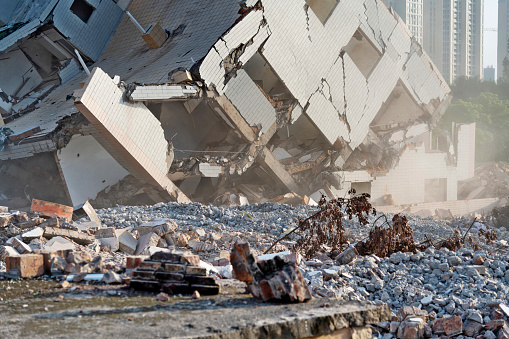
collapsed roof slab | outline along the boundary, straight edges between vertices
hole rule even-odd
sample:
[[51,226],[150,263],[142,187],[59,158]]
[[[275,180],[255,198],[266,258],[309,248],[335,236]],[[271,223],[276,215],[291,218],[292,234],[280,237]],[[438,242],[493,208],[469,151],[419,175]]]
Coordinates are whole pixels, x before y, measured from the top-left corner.
[[138,179],[160,188],[168,193],[168,197],[162,197],[179,202],[190,202],[189,198],[169,179],[167,175],[170,164],[168,160],[167,143],[164,137],[164,132],[159,122],[145,105],[138,103],[132,104],[124,101],[123,92],[104,71],[99,68],[94,68],[84,87],[75,93],[76,100],[75,105],[96,129],[101,137],[97,140],[102,144],[107,144],[105,148],[112,156],[120,164],[134,176]]
[[194,98],[198,98],[198,90],[196,86],[170,85],[150,85],[148,86],[137,86],[131,94],[130,99],[134,101],[183,101]]

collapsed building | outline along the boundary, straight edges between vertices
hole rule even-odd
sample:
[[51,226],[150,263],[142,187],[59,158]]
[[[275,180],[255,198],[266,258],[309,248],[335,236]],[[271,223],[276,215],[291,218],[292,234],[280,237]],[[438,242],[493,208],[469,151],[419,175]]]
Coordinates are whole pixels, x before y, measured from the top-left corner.
[[323,194],[331,198],[345,195],[349,189],[370,193],[375,205],[457,200],[457,182],[474,176],[475,125],[457,125],[452,136],[433,136],[431,130],[451,101],[450,89],[426,53],[409,32],[402,20],[382,0],[316,1],[272,0],[164,1],[20,0],[1,20],[7,24],[0,28],[0,108],[5,126],[0,127],[0,204],[16,208],[30,205],[31,197],[77,206],[90,199],[95,207],[168,201],[226,204],[263,202],[312,203]]

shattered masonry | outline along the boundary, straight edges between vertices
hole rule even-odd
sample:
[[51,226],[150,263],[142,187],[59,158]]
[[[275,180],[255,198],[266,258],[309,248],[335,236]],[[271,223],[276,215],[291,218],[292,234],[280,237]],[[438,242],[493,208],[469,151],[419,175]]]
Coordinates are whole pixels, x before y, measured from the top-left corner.
[[[311,203],[325,194],[330,197],[341,196],[351,188],[371,194],[375,205],[457,200],[457,181],[473,176],[475,125],[459,125],[454,136],[436,142],[430,131],[451,101],[450,89],[429,58],[411,35],[401,19],[380,0],[326,2],[281,0],[246,1],[218,0],[199,7],[188,1],[153,1],[151,11],[142,0],[119,4],[98,4],[87,20],[68,10],[70,1],[39,1],[44,14],[36,16],[27,10],[20,27],[20,14],[13,14],[6,37],[0,40],[1,55],[15,52],[19,48],[49,54],[54,62],[47,65],[47,59],[33,57],[22,62],[39,70],[45,67],[54,74],[41,72],[16,91],[16,84],[0,82],[0,105],[6,126],[17,135],[25,133],[19,142],[8,136],[0,155],[6,172],[14,165],[12,161],[54,153],[43,169],[53,175],[61,193],[39,197],[47,200],[76,205],[95,198],[99,206],[115,201],[110,192],[128,192],[119,200],[160,201],[196,201],[226,205],[269,201]],[[0,201],[3,205],[27,203],[21,187],[0,185]],[[73,49],[78,50],[92,74],[84,74]],[[127,9],[143,28],[151,27],[144,35],[123,11]],[[85,29],[105,17],[113,18],[99,28]],[[139,184],[138,189],[123,189],[119,186],[128,182]],[[13,81],[20,81],[20,75],[12,74]],[[0,67],[10,67],[1,60]]]

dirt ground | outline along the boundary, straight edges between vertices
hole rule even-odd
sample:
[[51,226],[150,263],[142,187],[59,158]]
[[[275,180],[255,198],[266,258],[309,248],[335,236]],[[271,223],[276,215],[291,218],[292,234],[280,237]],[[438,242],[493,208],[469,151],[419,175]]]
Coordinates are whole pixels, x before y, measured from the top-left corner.
[[281,304],[258,302],[245,292],[244,283],[234,280],[220,280],[221,294],[195,300],[188,296],[173,297],[167,302],[157,302],[155,293],[137,292],[124,285],[106,285],[75,283],[63,290],[57,280],[34,280],[0,281],[0,338],[16,338],[20,337],[47,338],[91,337],[96,338],[215,338],[219,339],[242,338],[287,338],[310,337],[321,334],[329,334],[333,329],[364,325],[390,320],[390,309],[386,306],[376,306],[360,302],[345,303],[335,300],[315,298],[309,302],[301,304]]

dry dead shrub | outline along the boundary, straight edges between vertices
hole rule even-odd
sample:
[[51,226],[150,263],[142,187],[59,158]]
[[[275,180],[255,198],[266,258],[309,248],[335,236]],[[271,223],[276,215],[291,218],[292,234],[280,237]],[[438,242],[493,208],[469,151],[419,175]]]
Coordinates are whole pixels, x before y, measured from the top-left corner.
[[[458,230],[454,230],[453,234],[448,238],[444,240],[443,240],[435,245],[433,246],[437,249],[446,248],[451,251],[455,251],[461,248],[464,244],[464,238],[460,237],[460,234]],[[472,241],[471,237],[468,241]]]
[[295,233],[300,236],[291,250],[301,252],[307,258],[313,257],[318,252],[326,252],[330,250],[337,250],[341,251],[350,245],[346,237],[346,232],[343,226],[343,221],[346,216],[350,221],[356,216],[360,224],[365,225],[369,223],[368,218],[369,212],[376,216],[376,211],[369,202],[370,195],[365,193],[357,195],[355,189],[349,191],[350,198],[338,198],[327,201],[323,195],[318,204],[319,210],[318,212],[304,220],[299,220],[299,225],[290,232],[275,242],[265,253],[269,253],[272,248],[278,243],[291,234]]
[[[395,214],[392,220],[392,224],[389,223],[385,215],[383,215],[376,220],[372,229],[367,239],[357,243],[356,248],[360,255],[367,255],[374,254],[380,257],[387,257],[396,252],[416,252],[417,247],[413,239],[413,230],[408,224],[408,219],[404,216],[400,216],[399,214]],[[379,225],[375,223],[382,218],[385,218],[385,222]]]
[[376,216],[376,211],[369,202],[370,195],[365,193],[357,195],[354,189],[349,191],[350,198],[339,198],[327,201],[323,195],[318,204],[320,211],[309,218],[299,222],[299,226],[297,232],[300,236],[293,248],[294,251],[298,251],[302,253],[308,258],[312,257],[318,252],[327,252],[327,247],[331,250],[337,250],[341,251],[348,247],[349,243],[345,235],[345,231],[343,226],[343,222],[345,215],[350,221],[356,216],[360,224],[365,225],[369,223],[368,218],[369,212]]

